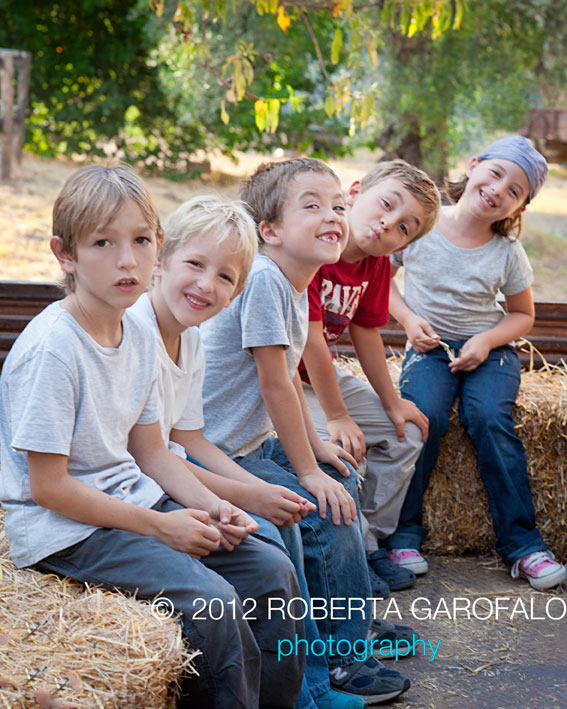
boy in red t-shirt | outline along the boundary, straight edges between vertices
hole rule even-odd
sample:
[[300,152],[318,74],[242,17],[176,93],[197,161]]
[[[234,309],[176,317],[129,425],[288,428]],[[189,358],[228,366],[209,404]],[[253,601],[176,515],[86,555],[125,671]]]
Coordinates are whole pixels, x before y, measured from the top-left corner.
[[[386,550],[379,548],[379,540],[391,534],[396,528],[401,507],[428,429],[428,420],[412,402],[402,399],[396,394],[387,367],[384,348],[378,328],[387,323],[389,317],[390,255],[429,232],[437,219],[440,205],[439,191],[424,172],[400,160],[377,164],[363,179],[352,184],[346,197],[349,237],[341,258],[337,263],[322,266],[309,286],[309,335],[303,358],[302,376],[307,404],[319,434],[339,443],[360,462],[366,455],[367,467],[360,496],[364,537],[375,592],[382,594],[412,586],[416,576],[412,571],[389,562]],[[347,327],[368,384],[334,366],[329,346],[335,343]]]

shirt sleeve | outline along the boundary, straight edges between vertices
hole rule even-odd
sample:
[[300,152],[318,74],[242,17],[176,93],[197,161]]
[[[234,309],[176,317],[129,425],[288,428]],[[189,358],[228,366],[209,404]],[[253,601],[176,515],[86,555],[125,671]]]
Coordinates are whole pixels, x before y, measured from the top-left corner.
[[266,269],[256,274],[240,297],[240,318],[242,338],[242,349],[250,349],[255,347],[279,345],[286,347],[290,345],[287,323],[291,304],[290,300],[291,296],[287,287],[276,275]]
[[506,284],[501,288],[502,294],[510,296],[520,293],[530,287],[533,281],[533,270],[526,253],[520,242],[516,241],[511,243],[511,255]]

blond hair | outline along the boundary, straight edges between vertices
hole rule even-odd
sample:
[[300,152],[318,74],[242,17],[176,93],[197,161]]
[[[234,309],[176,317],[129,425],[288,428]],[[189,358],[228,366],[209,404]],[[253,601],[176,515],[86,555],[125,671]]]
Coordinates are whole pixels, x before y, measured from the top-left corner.
[[[127,200],[133,200],[139,207],[147,223],[158,239],[161,229],[160,222],[153,198],[144,182],[128,164],[122,163],[107,165],[93,164],[81,168],[68,178],[61,190],[53,206],[52,233],[61,239],[63,250],[75,260],[79,241],[85,234],[103,229],[116,215]],[[75,282],[72,274],[65,274],[63,285],[67,292],[74,292]]]
[[377,163],[364,177],[361,181],[361,192],[368,190],[376,184],[387,179],[394,179],[400,182],[405,189],[424,207],[425,215],[423,222],[418,232],[411,241],[415,241],[431,231],[437,221],[441,204],[441,198],[439,190],[429,176],[422,170],[400,159]]
[[256,251],[256,232],[254,223],[242,202],[221,200],[217,195],[200,195],[186,201],[167,217],[164,223],[165,234],[160,256],[162,264],[166,266],[171,255],[178,249],[197,237],[207,236],[217,245],[221,245],[227,238],[233,238],[237,244],[234,254],[242,256],[242,270],[234,291],[240,290],[246,282]]
[[246,181],[241,191],[241,198],[255,221],[259,244],[263,245],[263,240],[259,232],[259,226],[262,222],[275,223],[281,218],[282,209],[288,194],[290,184],[300,174],[311,172],[330,175],[336,180],[340,188],[340,182],[335,172],[322,161],[314,158],[298,158],[280,162],[273,162],[261,164],[257,169]]

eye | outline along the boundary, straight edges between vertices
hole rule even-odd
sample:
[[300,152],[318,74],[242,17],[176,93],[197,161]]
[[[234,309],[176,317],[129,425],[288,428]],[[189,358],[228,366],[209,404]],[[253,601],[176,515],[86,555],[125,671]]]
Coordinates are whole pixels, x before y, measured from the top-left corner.
[[306,209],[318,209],[319,205],[316,203],[310,203],[306,205]]
[[95,247],[97,247],[101,248],[106,246],[109,242],[107,239],[98,239],[94,244]]
[[407,228],[405,224],[403,223],[401,223],[399,228],[405,236],[408,236],[409,233]]
[[518,194],[517,190],[514,188],[510,188],[510,192],[514,198],[518,198],[519,195]]
[[202,263],[195,259],[189,259],[184,262],[186,263],[197,268],[201,268],[202,267]]
[[491,170],[490,168],[490,173],[494,175],[495,177],[499,177],[500,176],[500,172],[497,170],[492,168]]
[[333,209],[341,214],[343,214],[345,211],[345,206],[343,205],[336,205]]
[[225,280],[231,284],[234,284],[234,280],[230,275],[225,273],[221,273],[219,277]]
[[391,204],[388,199],[383,198],[382,201],[383,204],[386,209],[390,209],[391,205]]
[[136,243],[142,245],[144,244],[151,243],[151,238],[146,236],[137,236],[135,240]]

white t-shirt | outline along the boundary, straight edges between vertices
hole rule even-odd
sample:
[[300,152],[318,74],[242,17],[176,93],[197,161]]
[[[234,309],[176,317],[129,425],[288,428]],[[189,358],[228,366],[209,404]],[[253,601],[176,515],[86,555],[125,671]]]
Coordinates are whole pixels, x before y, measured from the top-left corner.
[[489,242],[475,248],[460,248],[451,243],[436,226],[429,234],[390,257],[393,266],[405,266],[403,299],[411,310],[427,320],[442,339],[453,340],[463,340],[495,326],[504,317],[504,311],[497,299],[498,294],[514,295],[527,289],[532,284],[533,272],[521,243],[496,234]]
[[156,336],[157,342],[156,350],[158,363],[158,388],[162,405],[160,420],[163,439],[172,451],[185,459],[185,452],[180,445],[169,440],[172,429],[183,430],[198,430],[204,427],[202,396],[202,390],[205,366],[205,358],[198,327],[190,327],[182,333],[178,361],[174,363],[167,352],[160,333],[155,313],[148,294],[144,293],[129,310],[133,314],[151,327]]
[[31,498],[27,457],[27,450],[67,456],[68,473],[78,480],[112,496],[138,506],[148,508],[155,504],[164,493],[159,485],[141,471],[127,449],[128,435],[134,425],[155,423],[159,417],[160,406],[158,398],[154,334],[128,312],[123,316],[123,339],[117,348],[106,348],[99,345],[57,301],[50,305],[30,322],[14,344],[5,362],[0,382],[0,440],[1,456],[0,497],[7,512],[5,526],[13,561],[18,567],[28,566],[91,535],[97,528],[70,519],[37,505]]

